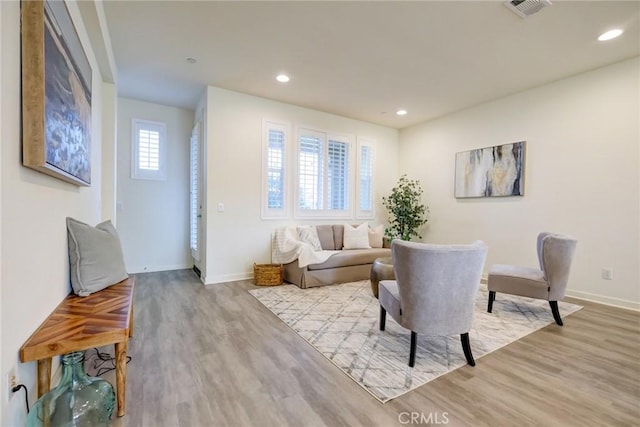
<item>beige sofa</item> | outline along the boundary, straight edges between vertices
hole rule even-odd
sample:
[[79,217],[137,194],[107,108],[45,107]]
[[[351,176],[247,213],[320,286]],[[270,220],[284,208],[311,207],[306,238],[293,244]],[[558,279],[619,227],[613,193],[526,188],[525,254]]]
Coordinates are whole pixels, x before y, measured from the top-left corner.
[[284,281],[295,284],[301,288],[307,288],[325,285],[350,282],[369,279],[372,264],[376,258],[392,256],[389,248],[352,249],[347,250],[343,249],[343,243],[344,225],[317,225],[316,229],[323,250],[341,250],[333,255],[324,262],[319,264],[311,264],[305,267],[299,267],[297,260],[284,265]]

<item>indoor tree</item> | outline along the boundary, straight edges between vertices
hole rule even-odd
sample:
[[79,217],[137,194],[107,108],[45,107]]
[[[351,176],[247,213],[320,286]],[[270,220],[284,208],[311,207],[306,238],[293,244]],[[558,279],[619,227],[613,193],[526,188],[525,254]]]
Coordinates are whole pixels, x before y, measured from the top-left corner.
[[409,180],[406,175],[402,175],[388,197],[383,197],[383,206],[388,210],[389,214],[390,225],[385,229],[385,236],[391,239],[397,238],[403,240],[409,241],[412,237],[416,236],[421,239],[418,229],[429,220],[427,219],[428,209],[425,205],[421,203],[421,196],[423,192],[418,180]]

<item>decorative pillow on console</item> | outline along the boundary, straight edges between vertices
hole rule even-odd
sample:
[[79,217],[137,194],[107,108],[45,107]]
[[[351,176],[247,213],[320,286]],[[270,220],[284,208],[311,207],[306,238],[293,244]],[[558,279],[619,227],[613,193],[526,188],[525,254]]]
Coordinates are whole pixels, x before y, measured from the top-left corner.
[[318,234],[315,226],[303,226],[297,228],[299,240],[308,243],[313,247],[314,251],[322,251],[322,246],[318,236]]
[[368,228],[368,223],[364,223],[356,227],[346,224],[344,226],[343,249],[366,249],[371,248],[369,243]]
[[68,235],[70,270],[71,282],[74,293],[80,296],[86,296],[105,288],[118,283],[128,278],[125,265],[121,246],[117,231],[110,221],[103,222],[94,227],[68,217],[66,220]]
[[369,227],[368,232],[368,236],[369,244],[371,248],[383,248],[384,226],[381,224],[373,228]]

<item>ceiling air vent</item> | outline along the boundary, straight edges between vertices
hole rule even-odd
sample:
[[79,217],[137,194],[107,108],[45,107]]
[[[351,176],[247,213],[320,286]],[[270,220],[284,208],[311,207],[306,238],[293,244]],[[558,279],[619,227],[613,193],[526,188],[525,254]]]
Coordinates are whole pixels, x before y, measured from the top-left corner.
[[538,12],[544,8],[551,5],[551,1],[547,0],[513,0],[504,2],[504,5],[515,13],[522,18],[526,18]]

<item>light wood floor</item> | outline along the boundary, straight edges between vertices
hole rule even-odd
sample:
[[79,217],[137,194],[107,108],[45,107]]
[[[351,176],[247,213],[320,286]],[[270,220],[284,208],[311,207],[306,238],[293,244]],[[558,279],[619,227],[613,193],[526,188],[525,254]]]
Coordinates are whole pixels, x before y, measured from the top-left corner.
[[218,426],[380,426],[444,424],[452,426],[637,426],[640,418],[640,315],[635,312],[574,300],[586,308],[564,319],[564,327],[551,325],[512,344],[477,360],[475,368],[466,366],[433,381],[386,404],[380,404],[271,313],[247,292],[254,285],[247,281],[204,287],[190,270],[138,274],[135,292],[135,333],[129,345],[129,355],[133,357],[127,369],[127,414],[113,422],[113,426],[179,427]]

